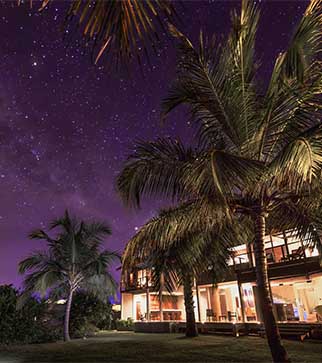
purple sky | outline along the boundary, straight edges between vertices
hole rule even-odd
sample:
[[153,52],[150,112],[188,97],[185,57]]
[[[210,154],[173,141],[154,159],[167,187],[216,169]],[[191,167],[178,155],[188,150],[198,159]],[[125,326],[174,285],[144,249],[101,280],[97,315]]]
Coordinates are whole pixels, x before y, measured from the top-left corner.
[[[146,201],[141,211],[130,211],[123,207],[115,191],[115,179],[134,140],[178,135],[187,142],[191,139],[192,132],[185,122],[187,118],[183,112],[175,112],[162,128],[159,121],[160,100],[166,95],[168,85],[174,74],[175,54],[172,42],[165,40],[158,54],[151,56],[152,70],[145,69],[145,79],[141,76],[137,66],[132,66],[132,77],[106,71],[103,67],[109,56],[102,57],[99,65],[94,66],[75,35],[70,42],[62,41],[60,30],[66,3],[54,1],[46,11],[40,14],[26,6],[16,7],[16,1],[9,1],[1,8],[0,25],[0,220],[0,283],[15,283],[18,287],[21,280],[17,273],[17,263],[34,249],[42,248],[42,243],[38,241],[28,241],[27,235],[33,228],[46,227],[50,220],[61,215],[65,208],[82,217],[107,220],[112,225],[113,235],[105,242],[107,246],[121,251],[135,229],[151,218],[164,203],[159,200]],[[261,1],[262,15],[259,31],[257,51],[262,60],[261,79],[266,82],[276,56],[286,45],[292,30],[307,6],[308,1]],[[241,3],[230,1],[195,1],[184,1],[184,7],[178,8],[184,22],[179,28],[195,40],[201,27],[210,34],[226,32],[229,27],[229,10]]]

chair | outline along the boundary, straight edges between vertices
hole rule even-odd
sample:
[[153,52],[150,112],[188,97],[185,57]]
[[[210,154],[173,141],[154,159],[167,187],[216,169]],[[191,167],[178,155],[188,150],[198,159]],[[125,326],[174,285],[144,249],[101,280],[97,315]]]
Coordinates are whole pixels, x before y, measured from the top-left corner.
[[318,321],[322,321],[322,305],[319,305],[315,307],[315,310],[317,315],[317,319]]
[[228,311],[228,321],[234,321],[232,320],[236,321],[237,319],[237,313],[235,312]]
[[275,261],[275,260],[274,256],[272,252],[267,252],[269,253],[266,253],[267,262],[270,263],[274,263]]
[[292,250],[292,252],[289,257],[291,259],[289,260],[294,260],[299,259],[305,257],[305,251],[303,247],[301,246],[296,249],[297,250]]
[[206,309],[206,316],[208,321],[212,321],[216,320],[216,315],[213,311],[213,309]]

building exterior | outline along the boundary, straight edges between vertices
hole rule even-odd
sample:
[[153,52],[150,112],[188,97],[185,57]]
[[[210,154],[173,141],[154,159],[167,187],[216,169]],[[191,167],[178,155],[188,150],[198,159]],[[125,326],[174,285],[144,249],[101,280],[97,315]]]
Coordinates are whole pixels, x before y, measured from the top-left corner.
[[[275,316],[279,322],[308,322],[312,323],[322,320],[321,312],[322,304],[322,268],[320,264],[320,257],[317,249],[310,246],[308,242],[297,238],[290,231],[279,235],[267,236],[265,241],[272,300],[273,298]],[[197,278],[194,293],[196,319],[201,322],[231,322],[242,323],[263,321],[257,301],[257,295],[254,254],[250,246],[242,245],[234,248],[234,257],[229,262],[230,268],[224,280],[215,286],[210,275],[205,273]],[[122,319],[130,318],[136,321],[185,321],[184,297],[182,287],[171,294],[163,290],[162,300],[149,281],[149,271],[142,269],[138,269],[130,272],[123,271],[123,278],[121,284],[121,296],[122,302],[121,315]]]

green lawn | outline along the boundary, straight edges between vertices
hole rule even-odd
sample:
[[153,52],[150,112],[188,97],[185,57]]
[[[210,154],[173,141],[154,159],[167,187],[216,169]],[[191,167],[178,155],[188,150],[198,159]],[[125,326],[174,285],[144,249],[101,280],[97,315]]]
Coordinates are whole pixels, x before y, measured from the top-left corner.
[[[270,362],[270,355],[265,340],[257,337],[242,337],[236,338],[225,336],[209,336],[203,335],[193,339],[186,339],[182,335],[170,334],[143,334],[127,332],[113,333],[100,333],[97,337],[84,340],[76,340],[66,344],[62,342],[38,345],[18,346],[7,348],[2,348],[0,354],[0,363],[14,363],[31,362],[35,363],[46,362],[69,362],[79,363],[84,362],[88,363],[103,362],[229,362]],[[284,341],[285,345],[291,357],[293,362],[309,363],[322,362],[322,342],[314,341],[307,341],[303,343],[295,341]]]

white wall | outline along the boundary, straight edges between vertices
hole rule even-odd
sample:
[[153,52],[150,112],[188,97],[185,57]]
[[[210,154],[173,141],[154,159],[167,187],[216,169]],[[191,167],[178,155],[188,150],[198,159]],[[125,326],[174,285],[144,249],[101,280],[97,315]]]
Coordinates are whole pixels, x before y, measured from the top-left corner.
[[131,294],[122,293],[121,296],[121,319],[126,320],[129,318],[130,318],[134,319],[133,312],[133,295]]

